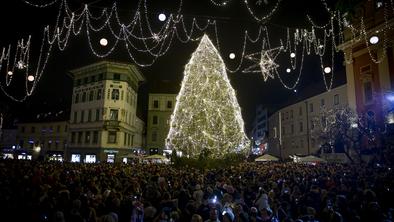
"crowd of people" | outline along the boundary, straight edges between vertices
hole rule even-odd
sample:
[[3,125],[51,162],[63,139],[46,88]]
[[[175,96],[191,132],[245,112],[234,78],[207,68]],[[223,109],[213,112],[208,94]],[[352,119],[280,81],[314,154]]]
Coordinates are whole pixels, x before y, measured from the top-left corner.
[[189,167],[176,168],[171,165],[149,164],[85,164],[6,160],[0,160],[0,201],[2,205],[0,217],[0,221],[103,222],[172,222],[230,221],[235,222],[314,221],[329,222],[352,221],[370,222],[392,221],[394,180],[391,166],[375,164],[361,165],[326,164],[310,165],[291,163],[244,163],[219,169],[208,169],[202,170]]

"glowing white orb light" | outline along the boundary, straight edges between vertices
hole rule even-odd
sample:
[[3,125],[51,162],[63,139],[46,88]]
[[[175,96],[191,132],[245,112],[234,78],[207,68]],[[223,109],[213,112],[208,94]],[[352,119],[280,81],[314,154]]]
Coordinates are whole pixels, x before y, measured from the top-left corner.
[[100,41],[100,45],[103,46],[107,46],[108,42],[109,41],[105,38],[101,38]]
[[12,74],[13,76],[13,72],[12,71],[8,71],[7,74],[11,76]]
[[27,78],[28,81],[30,82],[34,81],[35,77],[33,75],[29,75]]
[[293,51],[290,55],[291,58],[295,58],[296,55]]
[[325,73],[327,74],[331,72],[331,68],[329,67],[325,67],[324,70]]
[[235,54],[234,53],[230,53],[229,56],[230,59],[235,59]]
[[166,15],[164,13],[160,13],[158,17],[159,20],[161,21],[165,21],[166,19]]
[[377,36],[371,36],[369,40],[370,43],[373,44],[377,44],[379,41],[379,37]]
[[286,70],[287,73],[290,73],[291,71],[290,67],[289,69],[288,67]]

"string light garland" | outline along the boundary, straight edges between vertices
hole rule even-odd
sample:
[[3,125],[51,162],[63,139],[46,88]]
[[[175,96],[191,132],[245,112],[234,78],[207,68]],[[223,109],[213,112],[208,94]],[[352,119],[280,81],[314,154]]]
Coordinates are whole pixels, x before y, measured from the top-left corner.
[[225,65],[218,51],[207,36],[204,34],[199,45],[186,66],[180,92],[178,94],[174,111],[171,117],[170,128],[166,141],[166,146],[171,149],[182,151],[184,155],[194,158],[198,157],[202,152],[207,151],[210,157],[219,158],[229,153],[246,153],[249,147],[249,141],[244,132],[244,123],[241,114],[241,110],[236,99],[235,92],[231,85],[226,73]]
[[[158,31],[154,32],[148,17],[149,12],[146,0],[140,0],[130,22],[121,23],[116,2],[110,7],[102,9],[99,14],[94,15],[88,4],[76,11],[71,11],[67,0],[56,0],[43,4],[35,4],[30,1],[25,0],[26,4],[42,8],[52,6],[59,3],[58,13],[55,24],[51,27],[47,26],[43,32],[41,48],[37,63],[34,67],[36,71],[31,72],[36,79],[31,83],[26,83],[26,96],[30,96],[40,79],[52,50],[54,44],[61,52],[67,48],[70,37],[86,33],[90,50],[95,56],[103,58],[109,55],[119,46],[124,46],[132,62],[143,67],[151,66],[160,57],[165,55],[171,47],[175,39],[182,43],[198,40],[201,32],[206,32],[209,27],[213,29],[216,48],[221,52],[221,46],[218,21],[211,19],[192,18],[189,22],[180,14],[184,1],[180,1],[176,14],[170,14],[163,23]],[[394,14],[393,0],[384,4],[384,23],[379,29],[375,30],[380,40],[378,44],[383,45],[383,55],[378,59],[373,52],[375,47],[369,44],[370,31],[365,27],[364,18],[360,18],[360,25],[356,26],[348,24],[344,16],[329,8],[325,0],[320,0],[331,18],[325,25],[317,25],[308,14],[307,17],[312,27],[308,29],[291,29],[287,28],[286,37],[280,40],[281,53],[294,53],[295,56],[289,58],[291,70],[300,70],[295,83],[287,85],[280,77],[280,73],[276,72],[280,81],[285,88],[294,89],[300,80],[305,55],[317,55],[320,59],[322,75],[326,89],[331,90],[334,73],[333,64],[335,52],[339,51],[338,46],[345,42],[343,36],[344,30],[350,30],[353,37],[350,44],[357,44],[361,41],[364,41],[373,62],[380,63],[386,56],[386,50],[388,46],[388,32],[392,27],[393,22],[388,15]],[[16,47],[3,48],[1,56],[0,66],[5,74],[5,84],[0,83],[1,89],[4,93],[7,87],[11,84],[15,70],[28,72],[29,62],[27,58],[31,43],[29,39],[28,44],[18,42]],[[242,51],[237,53],[239,60],[235,68],[226,68],[229,73],[239,72],[243,68],[248,46],[252,48],[260,47],[268,50],[277,48],[278,46],[271,47],[267,26],[259,26],[259,32],[254,39],[250,37],[248,30],[244,31],[242,46]],[[282,0],[274,1],[271,12],[261,17],[256,16],[248,0],[243,0],[249,12],[257,22],[266,22],[276,12]],[[111,44],[103,53],[103,47],[95,49],[100,46],[92,35],[100,35],[105,29],[109,30],[111,35],[115,39],[110,39]],[[331,57],[331,72],[330,76],[323,72],[326,65],[322,62],[329,60],[322,57]],[[137,61],[137,52],[146,54],[151,57],[144,61]],[[350,49],[350,52],[344,52],[346,63],[352,62],[352,53]],[[216,3],[220,6],[227,5],[230,1],[211,0],[212,3]],[[16,101],[23,101],[25,97],[19,99],[12,96],[10,98]],[[326,80],[327,76],[331,78],[327,83]],[[267,79],[273,77],[265,75]],[[298,51],[301,47],[303,52]],[[268,5],[267,1],[263,2]]]

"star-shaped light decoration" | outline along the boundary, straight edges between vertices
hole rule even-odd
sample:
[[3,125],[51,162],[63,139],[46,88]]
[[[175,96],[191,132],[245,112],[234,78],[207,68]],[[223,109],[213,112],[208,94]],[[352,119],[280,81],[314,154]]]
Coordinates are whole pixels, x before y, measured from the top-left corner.
[[26,67],[25,63],[21,60],[19,61],[18,61],[16,66],[17,66],[18,69],[22,69],[26,68]]
[[270,76],[273,80],[275,76],[275,72],[277,72],[277,67],[278,69],[279,65],[275,63],[275,60],[279,54],[281,50],[281,47],[271,49],[267,50],[263,50],[259,53],[255,53],[245,56],[245,58],[257,63],[251,66],[250,66],[242,71],[244,73],[256,73],[261,72],[265,81],[267,81]]

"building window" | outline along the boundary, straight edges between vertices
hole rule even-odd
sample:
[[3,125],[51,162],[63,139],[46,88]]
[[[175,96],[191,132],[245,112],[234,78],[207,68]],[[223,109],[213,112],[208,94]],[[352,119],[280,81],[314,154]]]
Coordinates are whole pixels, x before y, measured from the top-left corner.
[[121,100],[123,100],[124,96],[124,92],[125,91],[121,90]]
[[102,98],[102,91],[103,90],[99,89],[97,91],[96,99],[99,100]]
[[85,143],[88,144],[90,143],[90,131],[86,131],[88,132],[85,132]]
[[339,94],[335,94],[334,97],[334,105],[338,105],[339,103]]
[[154,100],[153,107],[155,108],[159,108],[159,101],[158,100]]
[[321,105],[322,107],[325,106],[325,100],[323,99],[321,99]]
[[33,125],[31,128],[31,133],[35,133],[35,127]]
[[75,111],[74,114],[73,122],[76,123],[77,122],[78,112]]
[[88,110],[88,117],[87,122],[91,122],[91,118],[92,114],[91,110]]
[[124,146],[128,145],[127,144],[127,139],[128,135],[125,131],[124,134]]
[[365,103],[369,103],[372,102],[373,98],[372,91],[372,86],[371,82],[365,82],[364,85],[364,93]]
[[84,121],[84,110],[82,110],[81,113],[80,122],[83,123]]
[[303,111],[302,107],[299,107],[299,115],[302,116],[303,115]]
[[290,119],[294,118],[293,117],[293,110],[290,110]]
[[93,144],[97,144],[98,142],[98,131],[93,131],[93,137],[92,142]]
[[303,132],[303,122],[300,122],[299,125],[299,131],[302,132]]
[[82,97],[82,102],[85,102],[86,100],[86,92],[83,92]]
[[92,89],[89,93],[89,101],[93,101],[94,96],[94,92]]
[[102,73],[98,75],[98,79],[99,81],[103,80],[103,74]]
[[112,92],[111,99],[114,100],[119,100],[119,89],[113,89]]
[[152,133],[152,142],[156,142],[157,140],[157,133],[158,132],[154,131]]
[[172,101],[167,101],[167,107],[168,109],[172,109]]
[[313,112],[313,103],[311,103],[310,102],[309,107],[310,112]]
[[96,118],[95,116],[97,122],[98,121],[100,120],[100,109],[96,109]]
[[82,143],[82,140],[83,132],[78,132],[78,139],[77,143],[80,144]]
[[116,109],[111,109],[110,112],[110,120],[118,120],[118,110]]
[[110,98],[110,89],[108,89],[107,96],[108,101]]
[[71,134],[71,143],[74,144],[75,142],[76,137],[75,139],[76,135],[76,134],[77,133],[73,132]]
[[95,82],[96,80],[96,76],[91,76],[91,82]]
[[291,124],[291,134],[294,134],[294,126],[295,125]]
[[310,127],[312,131],[313,130],[315,125],[313,121],[311,119],[310,123]]
[[79,93],[77,93],[75,94],[74,103],[78,103],[79,101]]
[[153,116],[152,124],[155,125],[159,124],[158,123],[158,116]]
[[116,143],[117,139],[117,132],[115,131],[108,131],[108,137],[107,142],[112,144]]
[[120,80],[120,74],[114,73],[113,76],[113,80]]

